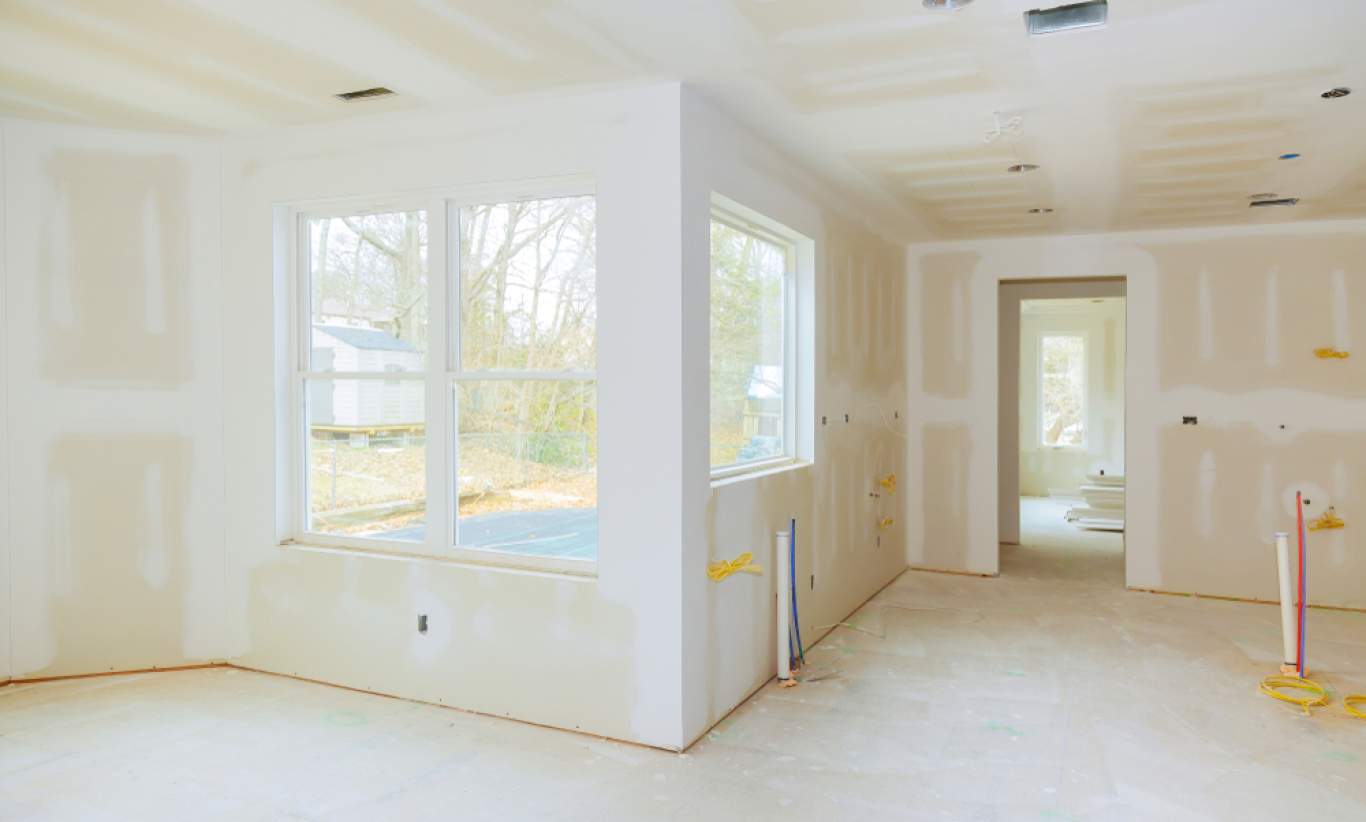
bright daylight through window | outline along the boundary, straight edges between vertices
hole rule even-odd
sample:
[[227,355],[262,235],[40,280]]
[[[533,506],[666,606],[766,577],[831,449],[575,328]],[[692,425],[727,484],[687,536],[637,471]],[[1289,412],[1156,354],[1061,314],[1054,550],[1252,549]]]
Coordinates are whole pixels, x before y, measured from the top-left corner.
[[795,255],[790,245],[729,220],[714,218],[711,224],[710,331],[710,463],[715,473],[791,456],[789,397],[792,370],[789,361],[787,302]]
[[[300,224],[307,258],[303,273],[311,316],[298,384],[304,406],[303,532],[333,544],[434,544],[439,534],[452,549],[577,561],[597,559],[595,201],[590,195],[476,205],[432,204],[427,209],[308,217]],[[435,288],[429,272],[448,272],[450,282]]]
[[1072,335],[1042,336],[1040,357],[1041,435],[1044,446],[1081,447],[1086,444],[1086,339],[1082,336]]

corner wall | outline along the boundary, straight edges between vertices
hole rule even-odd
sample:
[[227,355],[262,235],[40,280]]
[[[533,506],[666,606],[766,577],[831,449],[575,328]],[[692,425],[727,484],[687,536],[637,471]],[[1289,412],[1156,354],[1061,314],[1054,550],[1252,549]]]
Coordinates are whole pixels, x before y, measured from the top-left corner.
[[[229,143],[225,163],[225,279],[235,284],[223,302],[227,328],[251,329],[225,363],[228,511],[228,626],[233,660],[248,666],[668,748],[682,748],[680,649],[682,634],[680,593],[682,450],[680,267],[679,87],[664,85],[642,89],[531,99],[454,112],[381,117]],[[279,545],[277,413],[284,342],[269,330],[284,325],[274,272],[273,210],[277,204],[344,196],[387,195],[569,176],[589,176],[596,184],[598,255],[599,560],[596,580],[438,561]],[[429,632],[416,632],[418,613],[429,614]]]
[[[686,86],[683,97],[683,262],[684,353],[683,620],[684,727],[690,741],[776,674],[776,589],[772,562],[774,534],[798,519],[797,571],[803,640],[810,646],[821,634],[815,627],[840,621],[905,568],[903,497],[886,496],[877,479],[895,472],[904,482],[905,362],[905,260],[903,250],[847,216],[855,210]],[[800,441],[799,454],[815,462],[768,475],[711,483],[709,472],[709,218],[713,191],[815,240],[812,280],[803,284],[798,311],[811,334],[798,340],[815,371],[798,389],[798,405],[815,415]],[[704,574],[709,561],[728,559],[750,550],[765,570],[764,576],[737,575],[715,584]],[[896,520],[892,527],[878,528],[882,514]]]
[[[1311,535],[1311,600],[1316,604],[1366,608],[1366,403],[1366,352],[1345,360],[1318,360],[1312,349],[1329,346],[1346,349],[1366,339],[1366,229],[1361,221],[1182,231],[917,245],[909,250],[911,273],[909,385],[915,423],[908,452],[914,478],[910,564],[989,574],[997,572],[997,288],[1003,279],[1125,275],[1128,283],[1127,578],[1130,587],[1263,599],[1276,599],[1273,533],[1294,528],[1294,490],[1306,489],[1314,516],[1332,503],[1349,527]],[[1182,426],[1182,416],[1197,416],[1198,426]]]
[[8,121],[3,123],[4,189],[3,393],[7,412],[0,433],[1,470],[7,477],[4,580],[8,601],[8,675],[18,678],[170,666],[222,659],[224,655],[221,412],[219,293],[219,169],[216,143]]

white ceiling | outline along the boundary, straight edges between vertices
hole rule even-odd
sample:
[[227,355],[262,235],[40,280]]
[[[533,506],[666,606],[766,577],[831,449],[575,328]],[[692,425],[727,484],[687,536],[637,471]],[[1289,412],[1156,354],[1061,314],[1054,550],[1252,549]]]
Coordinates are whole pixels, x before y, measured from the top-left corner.
[[[1109,27],[1028,39],[1021,13],[1050,0],[979,0],[960,12],[928,12],[915,0],[0,0],[0,114],[137,128],[210,133],[240,133],[402,107],[454,104],[477,97],[666,79],[685,79],[853,197],[881,225],[903,239],[959,238],[1366,216],[1366,0],[1111,0]],[[381,84],[401,92],[391,100],[343,105],[332,93]],[[1248,196],[1259,191],[1303,198],[1298,208],[1249,210]],[[995,112],[1024,119],[1019,135],[984,143]],[[1332,102],[1318,94],[1337,85],[1356,86],[1359,93]],[[1023,160],[1042,166],[1030,175],[1008,175],[1004,167]],[[1305,155],[1299,161],[1276,160],[1290,150]],[[1027,210],[1052,206],[1053,214],[1029,215]]]

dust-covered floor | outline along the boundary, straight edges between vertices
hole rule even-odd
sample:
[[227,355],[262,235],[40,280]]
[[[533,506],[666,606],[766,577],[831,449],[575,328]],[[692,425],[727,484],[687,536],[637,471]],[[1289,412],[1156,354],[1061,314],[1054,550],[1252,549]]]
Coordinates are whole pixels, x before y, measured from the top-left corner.
[[[1258,681],[1277,669],[1280,635],[1276,607],[1129,592],[1107,581],[1049,571],[1050,553],[1022,551],[1012,560],[1014,573],[998,580],[908,572],[808,652],[808,673],[827,677],[785,690],[770,684],[682,755],[247,671],[218,669],[75,680],[0,688],[0,819],[150,820],[663,819],[961,820],[1366,818],[1366,722],[1346,716],[1339,699],[1309,716],[1257,693]],[[1366,691],[1366,614],[1313,611],[1311,629],[1313,662],[1333,691]]]

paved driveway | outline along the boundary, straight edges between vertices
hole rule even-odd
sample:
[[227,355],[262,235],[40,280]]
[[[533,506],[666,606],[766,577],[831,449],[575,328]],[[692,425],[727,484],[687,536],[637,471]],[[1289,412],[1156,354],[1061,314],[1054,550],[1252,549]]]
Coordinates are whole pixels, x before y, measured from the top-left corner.
[[[597,512],[595,508],[520,512],[504,512],[460,518],[458,543],[463,547],[488,549],[511,553],[584,559],[595,559],[597,544]],[[426,531],[425,524],[376,534],[371,536],[420,542],[425,540]]]

